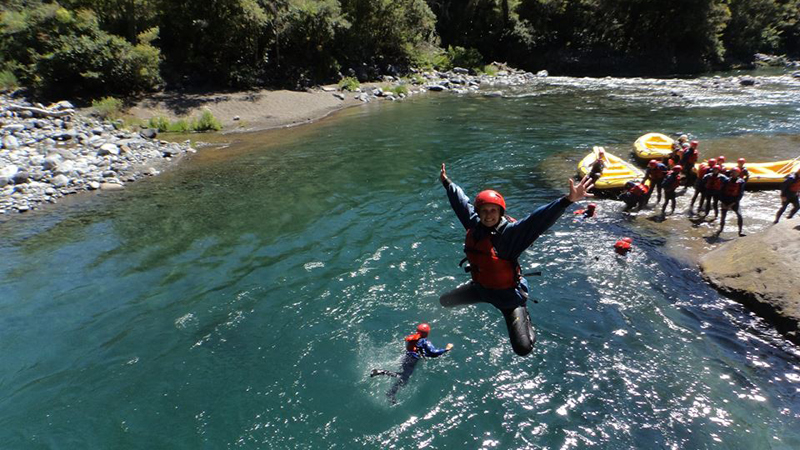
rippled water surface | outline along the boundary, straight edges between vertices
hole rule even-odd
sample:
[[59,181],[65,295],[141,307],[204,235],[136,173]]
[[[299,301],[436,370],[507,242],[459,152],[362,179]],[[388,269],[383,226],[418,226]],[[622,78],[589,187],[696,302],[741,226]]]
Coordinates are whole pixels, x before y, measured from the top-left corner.
[[[467,279],[457,266],[464,236],[437,180],[440,162],[470,195],[489,186],[506,194],[510,214],[518,217],[564,193],[577,161],[595,144],[626,156],[635,138],[647,131],[693,131],[708,154],[789,159],[800,153],[800,82],[785,76],[764,78],[759,86],[744,91],[725,78],[694,80],[601,80],[554,78],[528,88],[503,88],[503,98],[435,95],[355,109],[313,126],[282,132],[237,137],[231,148],[205,150],[175,170],[121,192],[91,196],[0,224],[0,441],[3,448],[663,448],[800,449],[800,352],[761,320],[709,288],[681,253],[694,248],[686,233],[696,233],[701,247],[714,247],[681,213],[662,223],[620,213],[618,203],[604,199],[597,221],[576,223],[571,209],[522,256],[522,266],[544,272],[531,281],[536,300],[528,305],[539,339],[533,354],[521,359],[511,351],[501,315],[488,304],[444,311],[437,297]],[[392,380],[367,376],[372,367],[398,368],[403,336],[422,320],[430,323],[435,344],[455,343],[453,353],[422,362],[392,407],[384,396]],[[766,225],[777,204],[775,191],[745,196],[746,230],[753,233]],[[623,260],[609,250],[619,236],[633,236],[637,249]]]

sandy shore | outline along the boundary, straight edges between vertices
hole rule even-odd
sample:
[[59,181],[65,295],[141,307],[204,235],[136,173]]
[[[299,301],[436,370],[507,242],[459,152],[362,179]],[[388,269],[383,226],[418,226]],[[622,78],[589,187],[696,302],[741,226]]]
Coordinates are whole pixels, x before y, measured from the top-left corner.
[[311,123],[339,110],[349,107],[364,104],[350,93],[345,93],[344,100],[335,95],[341,95],[332,85],[304,92],[283,90],[261,90],[232,92],[190,93],[159,93],[137,103],[128,110],[127,114],[138,119],[147,120],[152,117],[163,116],[173,121],[180,118],[197,117],[206,108],[223,124],[223,133],[260,131]]

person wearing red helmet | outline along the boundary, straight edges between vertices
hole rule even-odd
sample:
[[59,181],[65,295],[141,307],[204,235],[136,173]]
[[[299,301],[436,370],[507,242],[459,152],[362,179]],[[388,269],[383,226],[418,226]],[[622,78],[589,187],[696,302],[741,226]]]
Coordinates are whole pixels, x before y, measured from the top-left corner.
[[626,205],[625,212],[629,211],[635,208],[640,211],[643,208],[646,201],[649,190],[648,186],[638,180],[630,180],[625,185],[625,190],[619,197]]
[[589,172],[589,176],[593,183],[596,183],[599,178],[601,177],[604,170],[606,161],[604,149],[599,149],[595,160],[592,164]]
[[744,182],[748,182],[750,176],[749,171],[745,166],[746,162],[746,158],[739,158],[737,161],[738,167],[740,172],[738,176],[746,181]]
[[668,166],[654,159],[649,161],[642,183],[646,183],[649,181],[650,188],[647,193],[646,198],[644,201],[644,207],[648,203],[653,191],[657,191],[657,200],[655,205],[659,204],[661,200],[663,190],[661,183],[668,173]]
[[683,174],[685,178],[685,183],[687,186],[694,183],[694,174],[693,169],[698,159],[699,155],[698,147],[699,143],[697,140],[693,140],[683,155],[680,163],[683,168]]
[[719,211],[718,207],[719,199],[719,194],[724,181],[724,177],[721,173],[722,166],[719,162],[719,157],[717,160],[718,164],[711,168],[710,173],[706,173],[702,181],[705,198],[705,204],[701,203],[698,209],[698,214],[700,214],[700,209],[703,209],[703,220],[707,216],[713,206],[714,212],[714,218],[711,220],[716,220]]
[[594,203],[589,203],[586,208],[587,209],[579,209],[573,212],[577,215],[582,215],[582,217],[586,219],[594,217],[596,213],[596,204]]
[[396,404],[396,395],[399,389],[407,383],[415,368],[418,361],[422,358],[434,358],[440,356],[449,351],[453,348],[453,344],[450,343],[443,349],[436,348],[427,338],[431,329],[428,323],[422,323],[417,326],[416,332],[405,337],[406,347],[405,354],[403,359],[401,371],[397,372],[380,369],[373,369],[369,377],[374,377],[380,375],[390,376],[398,379],[388,391],[387,396],[392,404]]
[[743,225],[743,219],[739,209],[740,203],[744,193],[745,187],[745,180],[739,176],[741,170],[737,167],[733,167],[729,173],[729,177],[723,176],[723,184],[719,194],[719,201],[721,208],[720,227],[716,234],[719,236],[722,232],[724,228],[728,210],[733,210],[737,216],[737,220],[739,236],[744,236],[742,229]]
[[462,262],[469,261],[468,271],[472,280],[440,296],[440,304],[445,307],[473,304],[481,302],[489,303],[501,311],[505,319],[512,347],[517,355],[524,356],[531,352],[536,338],[526,306],[529,293],[529,285],[522,273],[518,259],[524,251],[562,215],[568,206],[587,196],[587,191],[593,187],[593,181],[587,175],[578,184],[569,179],[569,194],[536,209],[523,219],[516,221],[506,217],[506,203],[502,196],[494,191],[483,191],[476,197],[474,206],[461,188],[448,178],[444,164],[441,165],[440,180],[445,188],[451,206],[466,232],[464,250],[467,256]]
[[781,186],[781,193],[780,193],[782,204],[781,208],[778,211],[774,223],[777,224],[790,203],[794,206],[787,217],[790,219],[800,210],[800,202],[798,199],[798,194],[800,191],[800,167],[798,167],[795,173],[788,175]]
[[664,179],[661,184],[664,194],[664,203],[661,212],[661,217],[665,219],[667,206],[671,201],[671,210],[670,214],[673,214],[676,206],[676,191],[681,181],[682,166],[676,165],[672,167],[669,173]]
[[696,180],[694,186],[694,193],[690,202],[689,214],[691,217],[694,213],[694,204],[697,198],[700,197],[698,213],[704,203],[706,198],[706,195],[703,180],[705,176],[713,167],[717,165],[717,162],[715,158],[711,158],[707,162],[701,163],[698,169]]

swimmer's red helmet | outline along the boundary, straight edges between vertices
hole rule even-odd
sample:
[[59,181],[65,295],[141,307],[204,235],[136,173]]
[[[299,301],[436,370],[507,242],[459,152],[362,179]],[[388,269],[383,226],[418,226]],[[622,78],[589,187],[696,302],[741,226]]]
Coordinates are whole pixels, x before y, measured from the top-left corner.
[[476,209],[480,209],[481,206],[488,204],[492,204],[500,206],[502,209],[504,214],[506,208],[506,204],[504,199],[501,194],[496,191],[492,190],[484,190],[479,193],[476,197],[474,204]]
[[699,144],[700,143],[696,140],[692,140],[690,144],[691,148],[697,148],[697,147]]
[[614,245],[614,249],[616,253],[622,255],[626,255],[631,249],[632,238],[625,238],[618,240]]
[[594,203],[590,203],[587,205],[587,209],[590,211],[591,211],[595,210],[596,206],[596,204]]
[[422,323],[417,326],[417,332],[423,337],[427,337],[431,329],[428,323]]
[[707,163],[709,167],[713,167],[717,164],[717,160],[714,158],[710,158]]
[[725,161],[725,156],[722,156],[722,155],[718,157],[717,160],[719,164],[723,164]]
[[746,159],[744,158],[739,158],[737,162],[739,163],[737,164],[744,165],[746,163]]
[[730,170],[731,175],[733,175],[738,176],[739,175],[741,171],[738,167],[735,167]]

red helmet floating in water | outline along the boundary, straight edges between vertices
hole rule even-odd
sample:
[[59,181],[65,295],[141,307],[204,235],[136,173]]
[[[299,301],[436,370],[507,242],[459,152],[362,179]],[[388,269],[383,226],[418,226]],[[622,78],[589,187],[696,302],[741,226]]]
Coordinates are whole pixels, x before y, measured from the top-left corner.
[[717,164],[717,160],[714,158],[710,158],[707,163],[709,167],[713,167]]
[[423,337],[427,337],[431,329],[428,323],[422,323],[417,326],[417,332]]
[[672,169],[673,171],[678,172],[682,170],[684,168],[680,165],[676,165],[672,167]]
[[594,203],[590,203],[587,205],[587,209],[590,210],[594,210],[596,208],[596,204]]
[[475,202],[475,208],[479,210],[481,206],[488,204],[492,204],[500,206],[504,212],[506,208],[506,204],[504,199],[501,194],[493,190],[484,190],[479,193],[476,197]]
[[691,140],[690,147],[693,148],[697,148],[698,144],[699,146],[699,141],[695,140],[693,140],[692,142]]
[[737,164],[744,165],[746,163],[746,159],[744,158],[739,158],[737,162],[739,163]]
[[657,166],[658,162],[654,159],[652,160],[650,160],[648,164],[648,167],[655,168]]
[[614,245],[614,249],[616,253],[622,255],[626,255],[631,249],[632,239],[626,237],[617,241]]

